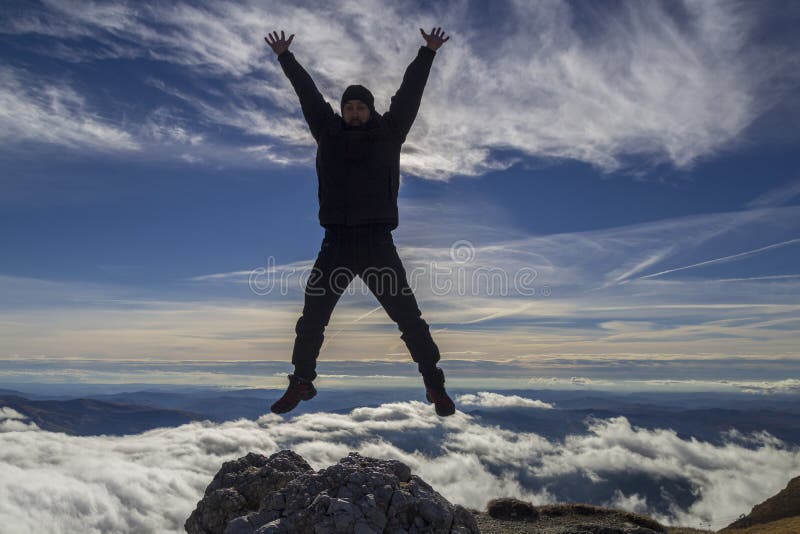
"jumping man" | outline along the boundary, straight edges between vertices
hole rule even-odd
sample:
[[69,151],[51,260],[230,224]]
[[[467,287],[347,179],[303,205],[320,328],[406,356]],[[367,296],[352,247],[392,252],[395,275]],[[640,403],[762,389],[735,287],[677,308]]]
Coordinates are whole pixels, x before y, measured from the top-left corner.
[[309,400],[317,394],[314,385],[316,362],[324,337],[323,332],[341,295],[356,275],[361,278],[399,328],[401,336],[422,376],[428,401],[435,404],[436,413],[441,416],[453,415],[455,407],[444,387],[444,372],[437,365],[440,354],[407,281],[405,269],[394,245],[392,232],[398,225],[399,160],[401,148],[417,115],[423,92],[436,51],[449,39],[440,28],[433,28],[430,35],[419,29],[426,43],[406,70],[400,88],[392,98],[389,110],[381,115],[375,111],[373,94],[362,85],[350,85],[345,90],[340,102],[341,116],[324,100],[310,76],[288,49],[294,37],[274,32],[265,38],[298,96],[304,117],[317,144],[316,165],[318,180],[319,220],[325,234],[306,288],[302,314],[295,326],[296,335],[292,357],[295,372],[289,375],[289,389],[270,407],[274,413],[285,413],[296,407],[300,400]]

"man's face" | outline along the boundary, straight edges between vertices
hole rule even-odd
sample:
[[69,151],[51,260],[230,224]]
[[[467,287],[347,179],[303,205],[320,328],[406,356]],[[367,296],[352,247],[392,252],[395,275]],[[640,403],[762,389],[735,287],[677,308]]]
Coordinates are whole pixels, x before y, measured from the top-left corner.
[[370,111],[366,103],[360,100],[348,100],[342,109],[343,119],[348,126],[363,126],[369,119],[370,115]]

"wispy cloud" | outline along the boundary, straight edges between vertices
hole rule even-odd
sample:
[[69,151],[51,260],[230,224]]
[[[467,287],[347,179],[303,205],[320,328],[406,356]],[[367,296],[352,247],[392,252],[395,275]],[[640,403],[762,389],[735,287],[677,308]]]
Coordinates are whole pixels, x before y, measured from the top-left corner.
[[778,393],[795,393],[800,392],[800,379],[786,379],[782,380],[769,381],[757,380],[719,380],[715,381],[711,380],[704,381],[700,380],[653,380],[641,381],[642,386],[646,386],[650,385],[657,386],[675,386],[700,390],[724,388],[732,388],[747,393],[763,394]]
[[[494,354],[443,355],[442,365],[451,388],[478,390],[489,388],[501,390],[593,390],[621,392],[722,392],[767,395],[800,393],[800,381],[785,376],[796,376],[800,370],[800,359],[793,357],[735,357],[705,354],[580,354],[560,353],[502,360],[483,359]],[[269,388],[283,389],[291,366],[287,353],[285,359],[159,359],[154,357],[135,359],[99,357],[90,359],[55,355],[12,355],[10,359],[0,359],[0,387],[38,391],[45,387],[75,395],[87,395],[101,387],[103,392],[126,391],[140,383],[152,387]],[[362,388],[421,388],[421,379],[407,353],[381,359],[351,360],[332,360],[327,353],[318,363],[318,384],[322,390],[350,390]],[[482,406],[521,405],[533,406],[528,399],[506,395],[502,399],[489,392],[458,397],[462,404]]]
[[130,151],[140,149],[140,144],[123,124],[114,124],[100,115],[99,111],[87,104],[86,98],[62,80],[50,80],[23,70],[0,66],[0,140],[9,145],[20,143],[50,143],[71,148]]
[[790,274],[788,275],[776,275],[758,276],[735,278],[724,278],[712,280],[712,282],[737,282],[748,281],[771,280],[783,280],[800,278],[800,274]]
[[754,208],[773,207],[783,205],[790,202],[800,195],[800,179],[796,179],[785,185],[767,191],[747,203],[747,208]]
[[[106,4],[48,0],[45,10],[18,13],[1,27],[3,33],[47,36],[52,50],[74,61],[131,57],[168,63],[196,79],[214,80],[216,96],[196,92],[186,98],[209,121],[232,126],[258,139],[247,146],[271,148],[259,154],[276,165],[307,164],[296,153],[297,146],[314,149],[291,88],[261,36],[281,27],[297,34],[292,49],[334,107],[344,87],[357,81],[371,87],[379,110],[385,109],[420,41],[418,26],[442,25],[453,37],[437,55],[420,112],[401,159],[404,172],[430,179],[447,179],[455,175],[476,175],[507,167],[524,158],[566,158],[587,162],[609,172],[627,166],[631,157],[683,168],[736,142],[746,128],[798,86],[798,76],[790,74],[799,51],[790,43],[753,42],[772,6],[759,3],[627,3],[603,11],[585,4],[503,2],[484,14],[468,3],[440,4],[423,13],[411,5],[374,1],[369,9],[351,0],[338,0],[323,9],[284,4],[222,2],[163,6],[150,3]],[[488,31],[502,37],[490,47],[483,46]],[[498,157],[496,148],[513,155]]]
[[529,379],[529,384],[535,387],[549,387],[554,388],[565,387],[569,388],[578,387],[589,387],[600,388],[613,386],[614,382],[609,380],[595,379],[584,377],[573,377],[568,378],[548,377],[536,377]]
[[[777,237],[800,232],[800,206],[788,206],[674,218],[634,225],[570,233],[531,236],[507,226],[501,209],[494,227],[463,219],[473,212],[454,202],[440,219],[435,210],[411,206],[411,223],[398,229],[396,242],[420,307],[445,358],[461,354],[481,355],[483,359],[538,358],[561,354],[637,354],[660,358],[667,354],[758,356],[797,355],[797,297],[800,287],[796,275],[721,276],[714,267],[789,247],[793,240],[775,242]],[[137,288],[0,276],[0,288],[5,296],[0,320],[16,326],[1,327],[6,353],[36,355],[178,358],[218,359],[224,353],[243,359],[288,360],[303,299],[303,281],[313,263],[312,257],[288,263],[242,266],[228,272],[189,274],[188,280],[146,297]],[[410,358],[395,326],[360,279],[347,288],[327,328],[321,361],[385,358],[406,362]],[[700,276],[682,277],[689,269],[678,269],[669,277],[637,276],[649,269],[661,273],[676,265],[707,265]],[[536,272],[523,286],[533,294],[520,292],[518,272]],[[705,259],[709,249],[735,252],[711,261]],[[455,243],[462,245],[468,261],[454,254]],[[82,309],[81,313],[63,314],[63,309]],[[465,236],[476,240],[467,246]],[[740,252],[746,242],[750,251]],[[265,277],[272,272],[271,286]]]
[[672,252],[672,247],[651,253],[641,259],[635,259],[632,265],[623,267],[624,271],[619,274],[614,273],[610,275],[613,279],[599,287],[601,289],[616,284],[625,283],[629,278],[655,264],[659,263],[668,255]]

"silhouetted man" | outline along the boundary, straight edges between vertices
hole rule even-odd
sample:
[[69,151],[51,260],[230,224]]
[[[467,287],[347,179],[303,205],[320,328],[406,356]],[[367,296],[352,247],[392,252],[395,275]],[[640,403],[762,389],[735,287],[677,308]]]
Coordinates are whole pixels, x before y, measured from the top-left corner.
[[309,75],[288,49],[295,34],[286,39],[284,32],[272,32],[265,40],[272,49],[299,98],[303,114],[317,143],[316,166],[318,177],[319,222],[325,229],[325,236],[306,287],[303,311],[295,327],[296,335],[292,358],[294,373],[289,375],[289,389],[270,408],[275,413],[289,412],[302,400],[309,400],[317,394],[314,385],[316,362],[324,337],[323,333],[338,299],[356,275],[360,277],[396,323],[425,384],[427,400],[435,404],[436,413],[442,416],[454,414],[455,408],[444,387],[444,373],[437,365],[440,354],[408,283],[402,262],[397,253],[391,233],[398,225],[399,164],[401,147],[415,119],[436,50],[447,40],[440,28],[434,28],[429,35],[420,29],[426,42],[406,70],[400,88],[392,98],[389,111],[380,116],[375,110],[373,94],[362,85],[349,85],[341,98],[341,116],[325,101]]

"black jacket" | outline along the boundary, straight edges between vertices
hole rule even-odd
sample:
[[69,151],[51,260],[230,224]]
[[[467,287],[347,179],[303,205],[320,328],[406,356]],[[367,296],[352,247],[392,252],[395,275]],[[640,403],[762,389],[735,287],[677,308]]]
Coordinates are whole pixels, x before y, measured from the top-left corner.
[[388,223],[393,230],[398,224],[397,200],[399,185],[399,167],[401,147],[416,117],[435,52],[425,46],[421,46],[416,57],[407,68],[399,90],[391,99],[390,109],[381,116],[372,110],[370,120],[361,128],[348,128],[343,120],[323,98],[309,75],[288,49],[278,56],[278,60],[299,98],[303,114],[317,143],[316,166],[318,179],[319,219],[323,227],[335,224],[352,225],[370,223]]

